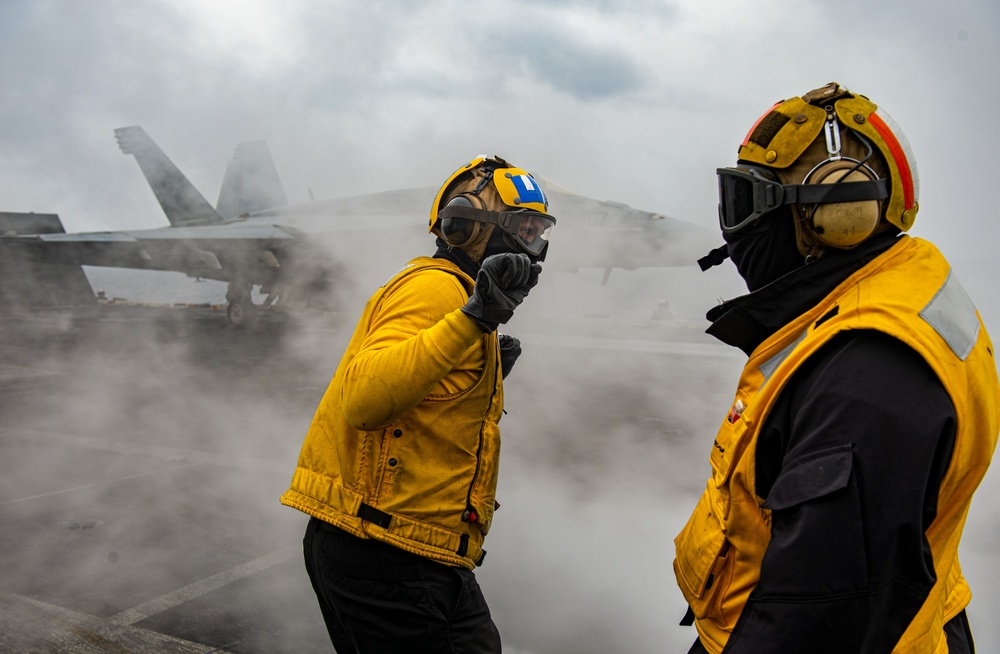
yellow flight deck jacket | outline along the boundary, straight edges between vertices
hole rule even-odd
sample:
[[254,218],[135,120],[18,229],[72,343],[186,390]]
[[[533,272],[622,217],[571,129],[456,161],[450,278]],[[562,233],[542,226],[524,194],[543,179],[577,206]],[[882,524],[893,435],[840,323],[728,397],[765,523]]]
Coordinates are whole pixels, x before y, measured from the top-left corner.
[[[958,547],[973,493],[985,474],[1000,431],[1000,391],[992,344],[971,301],[953,276],[946,260],[931,243],[903,236],[899,242],[846,279],[820,303],[774,333],[753,351],[739,381],[734,407],[718,432],[711,454],[712,475],[696,509],[677,538],[674,568],[678,583],[691,608],[702,645],[713,654],[723,650],[760,575],[760,566],[770,539],[771,512],[755,492],[756,439],[778,397],[797,369],[815,352],[843,330],[875,329],[897,338],[922,356],[939,378],[954,405],[958,420],[952,457],[940,487],[936,517],[925,534],[933,556],[936,584],[892,652],[940,654],[948,650],[942,626],[965,608],[972,595],[958,563]],[[851,456],[848,451],[827,452],[830,457]]]
[[482,563],[484,540],[494,513],[500,439],[498,424],[503,410],[502,378],[497,334],[485,332],[462,311],[475,282],[448,260],[420,257],[410,262],[371,297],[308,430],[289,490],[281,498],[282,503],[332,524],[360,538],[372,538],[443,563],[471,569]]

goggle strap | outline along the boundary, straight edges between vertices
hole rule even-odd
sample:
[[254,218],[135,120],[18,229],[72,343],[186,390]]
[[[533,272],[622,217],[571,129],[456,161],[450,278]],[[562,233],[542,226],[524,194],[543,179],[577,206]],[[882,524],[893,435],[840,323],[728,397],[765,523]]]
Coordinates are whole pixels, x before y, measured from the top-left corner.
[[466,206],[445,206],[439,213],[439,219],[454,218],[462,218],[487,223],[499,224],[499,219],[502,214],[498,212]]
[[889,197],[889,182],[887,178],[863,182],[851,182],[828,184],[782,185],[784,195],[782,204],[820,204],[874,200],[882,200]]
[[555,225],[556,220],[553,216],[529,210],[520,210],[508,212],[501,212],[465,206],[445,206],[439,213],[439,219],[452,218],[463,218],[497,225],[504,229],[509,229],[515,217],[537,217]]

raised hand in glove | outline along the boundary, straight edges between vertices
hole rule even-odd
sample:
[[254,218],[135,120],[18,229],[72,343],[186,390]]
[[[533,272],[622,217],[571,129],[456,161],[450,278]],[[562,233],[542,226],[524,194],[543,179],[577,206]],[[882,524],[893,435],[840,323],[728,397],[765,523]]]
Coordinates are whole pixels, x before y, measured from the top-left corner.
[[521,352],[520,340],[513,336],[505,334],[499,334],[498,338],[500,350],[500,357],[502,373],[502,377],[505,379],[509,373]]
[[505,323],[512,317],[514,309],[521,303],[531,288],[537,284],[541,268],[540,264],[532,264],[528,256],[522,253],[502,253],[487,257],[483,262],[477,275],[474,289],[467,303],[461,310],[468,315],[486,332],[495,331],[500,323]]

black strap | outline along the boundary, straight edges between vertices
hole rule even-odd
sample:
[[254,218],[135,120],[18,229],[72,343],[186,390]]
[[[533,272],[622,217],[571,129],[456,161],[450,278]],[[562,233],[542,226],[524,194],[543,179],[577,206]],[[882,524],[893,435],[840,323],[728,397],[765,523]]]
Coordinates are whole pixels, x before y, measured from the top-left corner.
[[[387,530],[393,517],[389,514],[364,503],[361,503],[357,512],[357,516],[364,520],[375,524]],[[460,536],[460,545],[457,551],[458,556],[466,556],[469,548],[469,537],[466,533]],[[480,559],[476,563],[481,565],[486,553],[483,549]]]
[[889,197],[889,182],[887,178],[863,182],[850,182],[826,184],[783,185],[784,197],[783,204],[814,204],[848,202],[871,200],[881,200]]
[[485,223],[492,223],[497,224],[502,213],[485,209],[480,209],[473,207],[459,206],[447,206],[441,209],[438,214],[438,218],[441,220],[448,218],[462,218]]
[[705,256],[697,260],[698,265],[703,272],[714,266],[722,263],[729,257],[728,250],[728,245],[724,245],[712,250]]
[[390,514],[384,512],[364,503],[361,503],[357,513],[357,516],[364,520],[377,525],[388,530],[392,517]]
[[441,221],[446,218],[461,218],[499,225],[503,228],[509,228],[515,217],[536,217],[550,221],[553,225],[557,222],[554,216],[528,209],[515,209],[501,212],[465,206],[447,206],[439,210],[438,217]]
[[693,611],[690,605],[688,605],[686,612],[679,624],[681,626],[689,626],[693,625],[695,618]]
[[[462,534],[460,537],[460,544],[456,553],[460,556],[464,557],[468,555],[469,543],[470,538],[468,534]],[[480,557],[475,562],[476,566],[481,566],[486,556],[486,550],[481,550]]]

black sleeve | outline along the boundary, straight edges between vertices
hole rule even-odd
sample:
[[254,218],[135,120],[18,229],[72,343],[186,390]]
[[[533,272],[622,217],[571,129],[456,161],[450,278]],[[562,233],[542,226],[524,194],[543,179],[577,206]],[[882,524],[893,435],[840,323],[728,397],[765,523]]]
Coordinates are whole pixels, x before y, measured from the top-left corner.
[[903,343],[879,332],[865,330],[840,334],[812,358],[787,385],[768,418],[758,441],[756,490],[772,513],[772,537],[764,556],[760,578],[724,651],[728,654],[786,652],[888,654],[919,609],[936,579],[929,545],[924,534],[936,514],[938,490],[950,459],[955,437],[956,413],[941,383],[922,357]]

